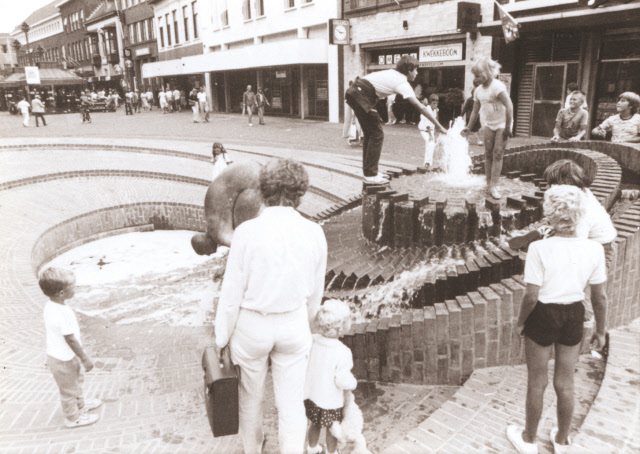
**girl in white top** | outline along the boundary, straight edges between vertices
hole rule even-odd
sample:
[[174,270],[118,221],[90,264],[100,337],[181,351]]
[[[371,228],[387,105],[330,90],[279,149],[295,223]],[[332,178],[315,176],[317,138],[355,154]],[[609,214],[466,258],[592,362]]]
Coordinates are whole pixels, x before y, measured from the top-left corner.
[[163,112],[163,114],[166,114],[166,111],[168,106],[166,98],[166,95],[164,91],[160,90],[158,94],[160,107]]
[[354,390],[358,382],[351,372],[353,361],[351,350],[338,339],[350,329],[350,309],[346,304],[338,300],[328,300],[320,308],[315,319],[315,325],[320,334],[313,334],[313,342],[309,358],[305,384],[305,402],[306,414],[311,423],[308,432],[308,439],[307,454],[318,454],[324,451],[321,445],[317,445],[322,427],[326,428],[327,453],[336,453],[337,445],[337,440],[328,430],[334,422],[341,422],[343,418],[344,396],[344,390]]
[[[485,158],[485,173],[488,191],[493,198],[500,199],[501,195],[497,189],[498,183],[502,169],[504,152],[508,138],[513,137],[511,132],[513,113],[513,105],[504,83],[496,79],[499,73],[500,65],[489,58],[481,57],[472,68],[474,80],[478,85],[474,93],[474,106],[468,124],[473,125],[479,113],[484,132]],[[463,133],[468,134],[469,128],[464,128]]]
[[[433,156],[435,148],[435,125],[425,115],[421,114],[420,117],[420,121],[418,127],[421,134],[425,141],[425,149],[424,166],[430,169],[433,165]],[[426,108],[433,118],[438,119],[439,108],[438,110],[439,97],[435,94],[429,96],[428,101],[422,101],[426,106]]]
[[213,166],[212,177],[212,181],[216,179],[228,165],[232,163],[228,158],[227,153],[223,145],[219,142],[214,142],[212,149],[212,158],[211,162]]
[[525,351],[528,374],[526,401],[526,424],[524,428],[513,425],[507,428],[507,436],[520,453],[537,454],[536,434],[543,407],[543,399],[548,380],[548,363],[554,350],[555,360],[553,383],[557,398],[558,427],[551,430],[550,437],[556,454],[568,452],[571,441],[569,437],[574,404],[574,368],[579,356],[583,330],[584,308],[581,301],[585,298],[584,288],[589,283],[596,322],[596,330],[591,339],[597,349],[605,346],[606,315],[605,272],[604,251],[602,245],[594,241],[577,237],[576,230],[581,218],[584,214],[585,194],[577,186],[555,185],[545,192],[543,209],[545,216],[555,231],[555,237],[534,242],[529,247],[525,267],[524,280],[527,285],[521,306],[516,329],[517,333],[525,336]]

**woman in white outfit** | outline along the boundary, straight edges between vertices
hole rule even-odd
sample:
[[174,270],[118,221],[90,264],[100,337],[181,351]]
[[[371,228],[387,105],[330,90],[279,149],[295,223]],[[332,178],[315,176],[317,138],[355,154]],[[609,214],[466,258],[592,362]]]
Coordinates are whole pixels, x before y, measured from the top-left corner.
[[303,452],[306,428],[304,401],[304,387],[307,364],[312,341],[310,323],[318,311],[323,293],[327,256],[327,246],[322,227],[304,218],[296,209],[309,184],[307,172],[299,162],[287,158],[268,162],[260,174],[260,189],[265,206],[257,217],[240,224],[234,232],[216,314],[215,327],[216,345],[220,350],[229,344],[233,362],[240,366],[241,374],[239,391],[240,433],[246,454],[260,454],[265,440],[262,425],[262,407],[269,358],[271,365],[278,418],[280,452],[284,454],[298,454]]

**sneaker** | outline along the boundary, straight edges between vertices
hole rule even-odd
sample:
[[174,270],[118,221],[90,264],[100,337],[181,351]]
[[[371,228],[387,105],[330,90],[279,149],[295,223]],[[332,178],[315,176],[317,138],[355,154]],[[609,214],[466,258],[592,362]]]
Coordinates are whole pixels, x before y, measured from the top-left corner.
[[554,451],[555,454],[564,454],[568,453],[572,442],[570,437],[567,437],[568,445],[563,445],[556,443],[556,439],[558,428],[553,428],[550,432],[550,438],[553,445]]
[[319,454],[324,453],[324,449],[323,445],[319,444],[318,443],[315,447],[311,447],[307,445],[306,450],[306,454]]
[[95,398],[88,398],[90,399],[85,399],[85,401],[84,405],[81,410],[81,411],[85,412],[93,410],[101,406],[103,402],[99,399]]
[[389,175],[378,172],[377,177],[382,178],[386,178],[384,179],[390,180],[390,179]]
[[99,415],[95,414],[81,413],[77,419],[73,421],[71,421],[65,418],[65,427],[70,428],[85,426],[90,425],[98,421]]
[[516,250],[524,249],[531,243],[541,238],[540,232],[536,228],[526,234],[509,239],[508,242],[510,248]]
[[368,184],[385,185],[389,183],[389,180],[381,177],[377,175],[375,176],[369,177],[365,177],[364,176],[363,181]]
[[499,191],[495,188],[493,188],[489,191],[491,196],[491,197],[497,200],[501,199],[501,195]]
[[511,425],[507,427],[506,433],[509,440],[520,454],[538,454],[538,448],[536,443],[528,443],[523,440],[522,436],[524,429],[519,426]]

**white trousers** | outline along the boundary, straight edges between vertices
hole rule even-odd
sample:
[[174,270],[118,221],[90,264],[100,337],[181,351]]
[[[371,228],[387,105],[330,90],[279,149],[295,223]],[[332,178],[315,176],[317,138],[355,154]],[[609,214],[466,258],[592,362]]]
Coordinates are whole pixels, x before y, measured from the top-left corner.
[[241,308],[230,342],[231,356],[234,363],[240,366],[241,372],[239,391],[239,405],[240,435],[242,439],[245,454],[260,454],[264,438],[263,427],[263,409],[264,391],[269,359],[270,357],[276,406],[278,410],[279,447],[282,454],[303,454],[307,423],[303,400],[307,364],[312,341],[306,305],[295,311],[281,314],[263,314]]
[[420,131],[420,135],[421,134],[425,141],[425,151],[424,164],[433,165],[433,158],[435,147],[435,139],[432,131],[428,131],[430,132],[424,131]]
[[23,125],[28,127],[29,125],[29,120],[30,116],[28,111],[22,113],[23,121]]

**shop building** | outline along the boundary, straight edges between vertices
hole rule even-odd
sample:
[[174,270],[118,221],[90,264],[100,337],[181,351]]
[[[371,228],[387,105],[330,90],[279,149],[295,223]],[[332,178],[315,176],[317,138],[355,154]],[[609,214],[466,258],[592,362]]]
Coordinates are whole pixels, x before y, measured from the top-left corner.
[[143,0],[121,0],[120,7],[123,12],[125,33],[124,41],[125,49],[125,53],[128,53],[132,63],[131,69],[134,88],[142,91],[150,88],[153,90],[160,87],[160,82],[153,79],[142,77],[142,65],[146,63],[154,62],[158,60],[158,50],[156,42],[156,31],[154,21],[154,11],[152,6],[147,2]]
[[616,113],[617,96],[626,91],[640,92],[640,0],[609,0],[594,8],[589,7],[586,0],[559,0],[552,2],[537,0],[527,0],[503,5],[504,9],[510,13],[520,25],[520,38],[508,44],[502,38],[501,23],[497,14],[488,16],[478,25],[482,34],[497,37],[492,56],[502,64],[504,72],[513,74],[511,95],[514,102],[515,114],[515,131],[517,135],[551,137],[558,110],[564,105],[567,85],[573,81],[586,93],[589,113],[589,131],[606,118]]
[[[299,0],[214,0],[206,2],[181,0],[177,1],[156,1],[155,13],[157,26],[160,61],[142,66],[145,77],[202,77],[215,110],[225,112],[241,112],[242,95],[249,84],[255,92],[261,86],[270,104],[266,109],[266,114],[327,120],[335,122],[339,121],[340,96],[338,72],[338,47],[329,44],[327,20],[338,17],[339,1]],[[178,32],[178,40],[182,39],[183,24],[197,24],[198,30],[193,34],[201,41],[202,55],[180,56],[176,53],[176,25]],[[162,59],[163,54],[173,58]]]
[[56,7],[58,8],[62,19],[63,29],[63,36],[58,59],[63,65],[65,69],[72,70],[77,74],[86,78],[95,76],[91,55],[91,38],[87,35],[85,23],[85,19],[94,11],[101,2],[101,0],[63,0],[56,3]]
[[0,75],[5,75],[10,73],[13,67],[17,66],[17,57],[14,49],[12,45],[11,46],[12,39],[9,33],[0,33]]
[[[473,76],[470,70],[476,56],[491,56],[492,38],[460,30],[458,20],[458,1],[430,1],[344,0],[344,17],[349,20],[351,31],[351,44],[344,49],[344,76],[345,86],[356,77],[376,71],[394,68],[397,61],[404,55],[413,55],[420,61],[419,75],[412,84],[419,98],[437,94],[440,99],[440,121],[445,125],[460,113],[462,101],[469,95],[473,85]],[[493,0],[478,0],[476,15],[493,17]]]
[[[29,27],[26,33],[18,26],[10,34],[10,41],[17,40],[21,46],[17,53],[17,61],[19,66],[28,66],[36,63],[40,61],[57,61],[61,54],[62,50],[61,46],[64,41],[63,34],[64,33],[63,26],[62,17],[56,5],[61,0],[56,0],[31,13],[24,21]],[[29,42],[27,46],[27,37]]]

